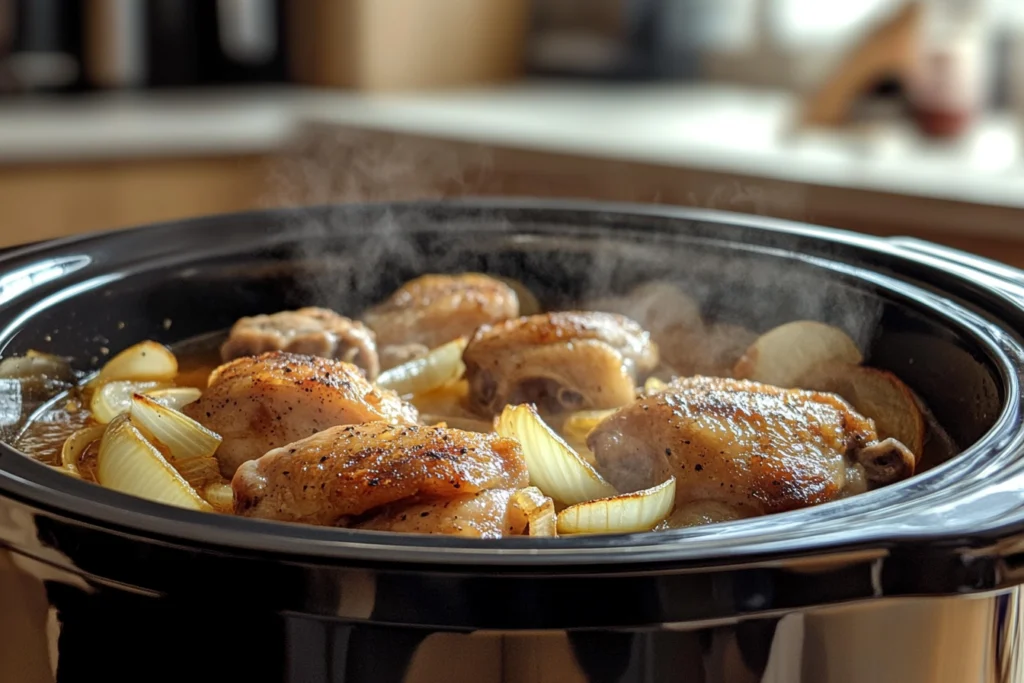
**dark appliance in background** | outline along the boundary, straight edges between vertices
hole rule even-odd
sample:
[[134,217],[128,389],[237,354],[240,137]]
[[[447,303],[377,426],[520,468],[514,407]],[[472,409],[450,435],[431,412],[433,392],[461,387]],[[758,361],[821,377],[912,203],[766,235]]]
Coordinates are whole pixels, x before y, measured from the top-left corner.
[[150,89],[248,83],[272,83],[286,80],[287,70],[283,20],[284,0],[0,0],[0,93],[61,92],[119,89]]
[[283,21],[283,2],[279,0],[147,0],[143,22],[146,62],[149,71],[144,85],[150,88],[283,81],[286,77],[286,68]]
[[3,64],[0,70],[4,75],[0,84],[4,91],[63,91],[74,90],[82,85],[81,54],[82,49],[81,20],[82,3],[75,0],[0,0],[0,24],[10,27],[9,39],[4,40],[6,50],[2,56]]
[[527,48],[527,67],[530,73],[546,76],[607,79],[614,80],[651,77],[655,73],[652,22],[658,0],[535,0],[533,4],[532,29]]
[[538,75],[605,80],[684,80],[698,77],[700,69],[699,36],[708,29],[708,4],[689,0],[533,0],[533,27],[528,48],[528,72]]

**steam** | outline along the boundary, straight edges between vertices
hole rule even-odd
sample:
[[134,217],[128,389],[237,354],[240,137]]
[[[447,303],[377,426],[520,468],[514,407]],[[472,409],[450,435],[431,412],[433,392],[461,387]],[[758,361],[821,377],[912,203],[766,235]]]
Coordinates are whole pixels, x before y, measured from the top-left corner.
[[[296,285],[302,289],[302,299],[354,316],[415,274],[466,270],[467,251],[427,251],[415,228],[433,226],[435,220],[414,208],[398,204],[355,227],[346,212],[301,210],[316,205],[432,199],[484,194],[503,189],[491,171],[492,155],[483,148],[382,133],[348,132],[324,128],[276,162],[267,198],[270,205],[300,207],[292,219],[304,237],[292,245],[292,258],[305,265]],[[843,327],[863,349],[868,346],[882,311],[881,301],[822,272],[787,265],[769,257],[738,258],[735,250],[707,248],[707,242],[680,245],[680,235],[634,238],[614,226],[598,235],[575,240],[541,240],[514,259],[494,259],[504,274],[536,288],[544,304],[566,308],[626,291],[634,286],[657,278],[674,282],[697,301],[706,317],[761,331],[793,319],[819,319]],[[655,199],[694,207],[801,220],[806,214],[806,190],[797,184],[726,180],[658,194],[631,184],[634,180],[622,178],[634,200]],[[327,254],[323,246],[355,228],[360,228],[359,239],[348,239],[343,250]],[[540,195],[552,193],[541,178],[529,190]],[[500,215],[480,219],[509,227]],[[715,240],[716,229],[704,226],[701,233]],[[559,250],[557,264],[549,255]]]
[[[383,264],[394,264],[409,272],[452,271],[454,263],[429,259],[408,228],[424,222],[424,216],[413,207],[395,205],[364,225],[353,226],[343,211],[325,213],[303,208],[323,205],[436,199],[466,195],[486,177],[490,168],[490,154],[484,148],[459,148],[447,143],[382,133],[337,131],[333,129],[315,130],[288,153],[275,160],[265,203],[273,207],[289,206],[298,209],[291,221],[303,238],[292,245],[292,258],[306,267],[296,284],[304,290],[304,298],[353,316],[354,301],[365,305],[375,293],[378,297]],[[362,234],[354,246],[340,254],[326,255],[323,246],[339,235],[349,234],[354,227]]]

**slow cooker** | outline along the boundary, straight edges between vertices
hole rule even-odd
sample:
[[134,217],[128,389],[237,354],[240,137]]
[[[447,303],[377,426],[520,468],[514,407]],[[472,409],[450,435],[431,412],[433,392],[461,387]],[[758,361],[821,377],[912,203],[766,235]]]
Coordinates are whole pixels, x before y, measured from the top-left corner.
[[816,319],[843,327],[865,350],[868,363],[896,373],[923,399],[956,452],[896,485],[800,511],[666,532],[568,538],[514,538],[489,541],[290,525],[181,510],[127,496],[65,476],[4,445],[0,458],[0,681],[48,681],[531,682],[747,681],[821,683],[947,683],[1015,681],[1024,677],[1019,584],[1024,581],[1024,436],[1020,380],[1024,350],[1024,272],[910,238],[883,239],[763,218],[661,207],[501,199],[327,206],[210,217],[40,244],[7,253],[0,261],[0,356],[36,350],[72,357],[83,371],[138,340],[154,339],[171,345],[224,329],[240,316],[313,303],[355,313],[418,273],[474,270],[516,277],[553,308],[655,279],[674,280],[695,296],[709,318],[763,330],[793,319]]

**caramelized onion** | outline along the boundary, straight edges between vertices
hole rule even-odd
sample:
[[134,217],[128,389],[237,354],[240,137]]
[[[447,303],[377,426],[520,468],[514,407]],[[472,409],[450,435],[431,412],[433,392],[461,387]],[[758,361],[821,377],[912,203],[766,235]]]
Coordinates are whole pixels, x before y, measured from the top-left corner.
[[106,424],[110,422],[118,415],[130,409],[132,402],[132,396],[137,393],[145,393],[152,390],[166,387],[166,385],[158,382],[149,382],[127,381],[122,380],[105,383],[94,391],[91,398],[89,408],[94,419],[102,424]]
[[496,430],[499,435],[519,441],[527,464],[531,482],[546,495],[563,504],[570,505],[615,495],[616,491],[595,469],[562,439],[541,419],[533,405],[506,406],[496,421]]
[[192,387],[179,387],[174,387],[160,388],[139,392],[152,399],[157,403],[172,409],[180,411],[184,406],[197,400],[201,397],[202,393],[198,388]]
[[131,415],[133,422],[175,463],[212,456],[222,441],[221,437],[189,417],[171,408],[162,405],[150,398],[136,393],[132,398]]
[[104,384],[108,382],[121,380],[140,381],[170,381],[176,376],[178,369],[178,361],[171,351],[161,344],[151,341],[144,341],[120,352],[104,365],[94,382],[96,384]]
[[460,379],[466,370],[462,360],[462,355],[467,343],[466,338],[460,338],[434,349],[424,356],[390,369],[380,374],[376,382],[378,386],[395,391],[401,396],[410,396],[435,390]]
[[97,479],[100,484],[108,488],[154,501],[190,509],[207,511],[212,509],[174,468],[134,425],[127,414],[122,414],[113,420],[107,427],[101,440],[97,465]]
[[552,499],[544,495],[538,487],[528,487],[515,492],[509,501],[514,513],[520,515],[529,536],[542,537],[549,537],[556,536],[556,517],[554,505]]
[[676,479],[672,477],[662,483],[649,489],[574,505],[563,510],[557,515],[557,530],[559,534],[593,534],[641,532],[651,530],[671,513],[675,499]]
[[61,455],[62,468],[69,473],[80,477],[79,464],[83,454],[90,444],[101,438],[104,432],[104,426],[92,426],[80,429],[71,434],[64,442]]
[[588,435],[602,420],[614,413],[618,409],[600,410],[581,411],[570,414],[563,423],[562,432],[568,442],[585,443]]
[[799,386],[802,379],[818,366],[827,363],[835,363],[855,365],[862,363],[863,357],[853,340],[842,329],[815,321],[796,321],[778,326],[758,337],[736,364],[733,370],[734,376],[739,379],[748,379],[780,387],[791,388]]
[[213,508],[219,512],[229,513],[233,511],[234,499],[234,495],[233,490],[229,484],[222,482],[208,484],[203,490],[203,495]]

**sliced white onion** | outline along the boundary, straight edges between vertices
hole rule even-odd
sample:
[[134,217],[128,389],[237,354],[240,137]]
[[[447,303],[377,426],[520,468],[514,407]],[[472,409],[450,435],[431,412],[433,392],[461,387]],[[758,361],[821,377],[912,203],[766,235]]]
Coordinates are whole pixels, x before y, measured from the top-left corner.
[[863,357],[855,342],[842,329],[819,322],[803,320],[783,324],[759,336],[734,365],[733,374],[736,378],[746,379],[786,388],[800,386],[802,379],[817,367],[826,364],[841,364],[858,365],[863,361]]
[[132,402],[132,396],[137,393],[143,393],[164,388],[165,384],[157,382],[113,381],[99,386],[92,394],[89,409],[94,419],[102,424],[106,424],[110,422],[118,415],[129,410]]
[[189,509],[208,511],[212,509],[159,452],[132,423],[128,415],[122,414],[108,425],[101,440],[97,466],[97,480],[102,486],[150,500]]
[[376,382],[378,386],[395,391],[401,396],[408,396],[425,393],[437,389],[460,379],[466,370],[462,360],[462,355],[467,343],[466,338],[459,338],[434,349],[424,356],[390,369],[380,374]]
[[545,537],[552,537],[557,535],[556,528],[556,516],[553,500],[546,496],[537,487],[528,487],[517,491],[511,498],[510,502],[514,512],[521,516],[521,520],[528,530],[528,536]]
[[158,403],[169,408],[180,411],[183,407],[197,400],[201,397],[202,393],[200,389],[193,387],[169,387],[137,392],[135,393],[141,393]]
[[574,412],[567,416],[563,424],[562,433],[569,442],[585,443],[588,435],[602,420],[616,412],[617,408],[607,410],[591,410]]
[[641,491],[588,502],[566,508],[557,515],[557,530],[559,534],[583,534],[628,533],[651,530],[671,513],[675,500],[676,480],[672,477],[657,486]]
[[71,434],[64,442],[61,455],[62,469],[76,476],[80,476],[79,465],[82,456],[89,445],[103,436],[104,426],[93,426],[80,429]]
[[178,361],[170,350],[158,343],[151,341],[144,341],[122,351],[105,364],[94,382],[99,385],[112,381],[126,380],[137,381],[171,381],[178,373]]
[[207,485],[202,492],[204,496],[214,509],[220,512],[228,513],[233,511],[234,501],[234,495],[232,487],[228,483],[219,482]]
[[130,414],[133,421],[143,433],[175,463],[212,456],[222,441],[221,437],[191,418],[173,409],[160,404],[149,397],[136,393],[132,398]]
[[506,406],[497,421],[496,430],[500,436],[517,440],[521,445],[530,476],[531,483],[556,501],[569,505],[616,495],[616,490],[600,474],[563,440],[541,419],[533,405]]
[[209,456],[177,461],[170,461],[187,482],[198,491],[203,491],[206,498],[206,491],[209,487],[219,484],[226,484],[224,477],[220,474],[219,463],[215,457]]

